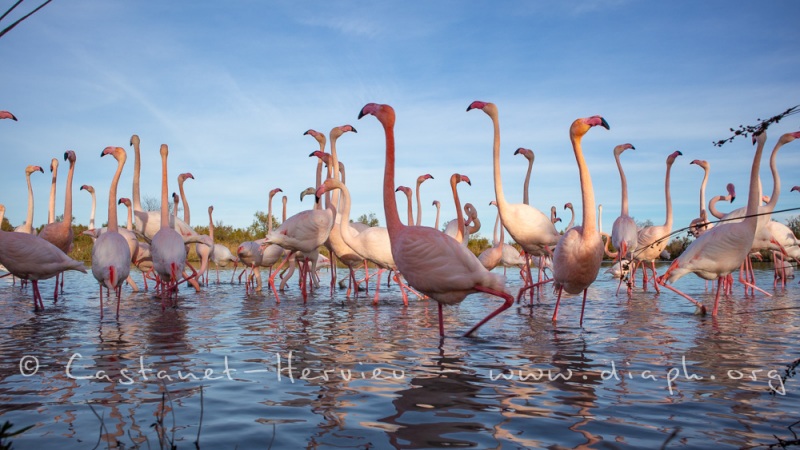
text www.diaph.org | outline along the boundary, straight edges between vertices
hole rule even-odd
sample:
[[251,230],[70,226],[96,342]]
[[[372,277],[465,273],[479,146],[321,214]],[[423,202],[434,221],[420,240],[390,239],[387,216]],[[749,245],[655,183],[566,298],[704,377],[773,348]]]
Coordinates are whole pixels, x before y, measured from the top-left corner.
[[[293,350],[285,354],[275,353],[274,362],[252,369],[237,368],[232,366],[226,355],[218,366],[192,370],[158,369],[145,362],[145,357],[141,356],[129,366],[117,367],[111,370],[88,366],[88,359],[79,353],[73,353],[64,366],[64,372],[68,379],[96,381],[129,385],[136,383],[156,381],[236,381],[271,373],[276,381],[294,383],[298,381],[369,380],[396,382],[403,380],[409,375],[405,370],[386,367],[375,367],[363,370],[346,368],[303,365],[301,360],[296,359]],[[702,376],[692,372],[687,365],[686,358],[682,357],[680,367],[672,367],[663,371],[644,370],[639,372],[617,368],[615,362],[611,361],[608,368],[594,373],[584,371],[578,372],[568,368],[562,370],[542,369],[525,369],[487,370],[487,379],[494,382],[576,382],[587,381],[590,377],[611,383],[623,379],[637,379],[663,383],[672,396],[679,382],[690,381],[715,380],[719,378],[762,383],[774,394],[786,395],[783,377],[775,370],[753,369],[727,370],[720,376],[710,375]],[[36,356],[23,356],[19,363],[20,374],[25,377],[33,376],[40,372],[41,364]],[[354,365],[365,367],[360,362]]]

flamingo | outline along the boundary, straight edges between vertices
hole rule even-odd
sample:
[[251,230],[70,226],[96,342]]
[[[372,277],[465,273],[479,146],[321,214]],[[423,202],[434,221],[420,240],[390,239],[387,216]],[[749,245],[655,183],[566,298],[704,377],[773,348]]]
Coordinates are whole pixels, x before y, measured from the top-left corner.
[[[637,227],[635,221],[629,215],[627,182],[625,174],[620,161],[620,156],[624,151],[630,149],[635,151],[635,147],[629,143],[615,146],[613,152],[620,176],[621,182],[621,207],[620,216],[617,217],[612,225],[611,243],[618,252],[617,263],[622,264],[622,260],[626,259],[630,260],[632,254],[636,251],[637,245]],[[628,294],[632,293],[630,283],[628,286]],[[620,286],[623,279],[620,275]]]
[[[658,279],[659,283],[691,301],[705,313],[705,307],[689,296],[666,284],[672,284],[683,276],[692,272],[707,280],[718,279],[718,284],[711,316],[717,316],[721,285],[724,278],[742,265],[747,258],[753,245],[759,220],[759,176],[760,162],[763,145],[758,145],[755,154],[751,170],[748,200],[745,218],[740,222],[722,222],[693,241],[679,257],[675,259],[666,272]],[[773,155],[784,145],[800,137],[800,132],[783,134],[776,144]],[[771,164],[777,193],[780,187],[780,181],[771,156]]]
[[[195,179],[192,173],[180,173],[177,180],[183,207],[183,221],[187,228],[180,233],[185,236],[187,235],[196,236],[200,242],[195,243],[195,252],[200,257],[201,265],[198,272],[202,278],[202,282],[208,285],[208,279],[209,261],[214,248],[212,240],[201,236],[190,226],[190,210],[188,201],[184,189],[184,182],[188,179]],[[176,226],[179,226],[177,221],[175,221]],[[187,265],[191,265],[187,260]]]
[[[86,268],[82,262],[74,260],[52,244],[29,233],[23,233],[0,231],[0,266],[4,266],[6,270],[14,276],[23,280],[30,280],[33,287],[34,310],[45,309],[38,287],[38,280],[53,278],[56,274],[69,270],[74,270],[86,273]],[[0,204],[0,224],[3,220],[5,211],[4,206]]]
[[564,210],[569,209],[571,213],[571,217],[564,231],[566,232],[567,231],[573,227],[575,222],[575,214],[573,205],[571,202],[567,202],[564,206]]
[[642,265],[643,275],[643,288],[647,289],[647,267],[644,265],[649,262],[652,270],[654,283],[657,292],[660,292],[658,285],[655,281],[656,277],[655,261],[666,247],[673,223],[672,205],[670,193],[670,178],[671,168],[676,158],[683,154],[679,151],[675,151],[668,156],[666,160],[665,192],[666,206],[666,220],[664,224],[659,226],[648,226],[638,231],[637,240],[637,251],[632,257],[633,261],[638,265]]
[[96,202],[96,198],[95,189],[90,185],[82,185],[79,190],[86,190],[91,196],[91,209],[88,230],[95,230],[95,222]]
[[186,252],[184,241],[179,232],[170,227],[169,215],[167,171],[168,148],[167,144],[161,144],[160,151],[162,166],[161,207],[161,226],[159,230],[153,237],[151,243],[151,250],[154,270],[159,277],[162,288],[162,310],[165,310],[165,296],[176,294],[178,279],[183,272],[186,260]]
[[533,162],[534,164],[535,155],[532,150],[520,147],[515,151],[514,155],[523,155],[528,161],[528,165],[524,182],[523,189],[523,203],[527,205],[529,204],[529,187]]
[[34,200],[32,187],[30,179],[30,175],[34,172],[38,171],[39,172],[44,173],[42,167],[33,165],[28,165],[25,170],[26,179],[28,190],[28,206],[26,220],[24,224],[16,227],[14,231],[29,234],[35,234],[33,226]]
[[47,224],[55,222],[55,212],[57,180],[57,174],[59,162],[57,158],[52,158],[50,166],[50,170],[52,174],[50,195],[49,199],[48,218]]
[[712,227],[714,226],[708,222],[708,217],[705,202],[705,192],[710,170],[710,166],[708,162],[704,160],[695,159],[689,163],[697,165],[704,170],[704,175],[700,189],[700,216],[692,221],[689,226],[690,232],[694,237],[697,237]]
[[[494,130],[493,147],[493,171],[495,194],[502,222],[514,241],[520,245],[527,255],[540,257],[540,259],[551,253],[551,248],[557,244],[561,236],[555,228],[549,217],[537,209],[529,205],[521,204],[511,204],[507,202],[503,192],[500,168],[500,132],[497,106],[492,103],[479,101],[475,101],[468,106],[467,111],[474,109],[481,109],[491,118]],[[530,266],[528,266],[526,285],[521,288],[518,294],[519,299],[525,290],[534,288],[530,271]]]
[[412,201],[412,196],[413,196],[411,188],[406,186],[398,186],[394,192],[402,192],[406,195],[407,199],[407,216],[408,226],[415,226],[415,221],[413,216]]
[[470,251],[439,231],[428,227],[406,227],[401,223],[394,194],[395,184],[395,149],[394,134],[395,112],[391,106],[369,103],[363,107],[359,114],[359,118],[369,115],[374,115],[384,128],[386,143],[386,152],[383,191],[384,211],[394,259],[398,269],[406,279],[410,286],[438,302],[439,310],[439,326],[440,336],[444,336],[442,305],[459,303],[469,294],[481,292],[500,297],[504,300],[504,304],[488,315],[464,335],[469,336],[485,323],[512,305],[513,297],[504,291],[505,277],[490,272],[483,267],[475,255]]
[[119,311],[121,291],[121,287],[129,275],[131,260],[131,253],[127,241],[119,232],[118,228],[116,195],[118,182],[126,160],[126,154],[123,148],[109,146],[104,149],[100,157],[111,154],[117,161],[117,168],[110,187],[108,206],[108,219],[107,230],[97,238],[92,249],[92,273],[100,286],[100,318],[103,319],[103,302],[102,290],[105,286],[110,294],[113,290],[116,294],[117,300],[116,316],[119,317]]
[[431,174],[423,174],[418,177],[416,183],[416,196],[417,200],[416,205],[417,209],[416,226],[421,226],[422,218],[422,212],[420,190],[421,184],[425,181],[429,179],[435,179]]
[[[125,228],[118,228],[118,232],[126,239],[131,255],[131,261],[142,273],[145,290],[148,290],[147,283],[148,274],[152,274],[152,257],[149,242],[138,241],[138,235],[134,232],[133,223],[132,203],[129,198],[123,197],[116,203],[125,205],[127,210],[127,219]],[[130,274],[127,281],[134,291],[138,291],[138,287]]]
[[[493,237],[492,246],[483,251],[478,257],[479,260],[486,269],[491,271],[500,264],[503,254],[504,229],[501,224],[500,219],[499,212],[498,212],[493,232]],[[496,201],[493,200],[490,205],[496,205]],[[498,238],[498,228],[500,229]]]
[[10,119],[14,121],[18,121],[18,119],[10,112],[5,110],[1,110],[3,111],[0,111],[0,119]]
[[[231,280],[233,284],[233,279],[239,260],[231,251],[228,247],[222,244],[215,243],[210,255],[211,260],[214,262],[217,276],[217,284],[219,284],[219,267],[226,267],[232,261],[234,265],[234,269]],[[213,243],[214,239],[214,230],[215,228],[212,216],[214,207],[209,205],[209,237]]]
[[581,143],[583,137],[594,125],[610,129],[606,120],[600,116],[576,119],[570,127],[570,138],[578,166],[582,196],[582,225],[569,228],[558,243],[553,254],[553,268],[554,288],[559,292],[552,320],[556,322],[560,300],[564,290],[571,295],[583,292],[583,301],[581,309],[580,326],[582,324],[588,288],[596,278],[603,258],[603,242],[596,224],[594,191],[589,171],[583,155]]
[[[70,165],[67,177],[65,197],[64,215],[62,221],[58,222],[54,221],[45,225],[39,233],[39,237],[45,239],[58,247],[66,254],[70,253],[73,247],[74,233],[72,226],[72,186],[76,157],[75,152],[71,150],[64,152],[64,158]],[[56,276],[56,286],[54,294],[54,301],[58,296],[59,276]],[[54,175],[53,179],[55,182],[55,175],[57,168],[57,163],[53,170]],[[61,281],[61,288],[63,293],[63,278]],[[51,200],[51,205],[55,203]]]

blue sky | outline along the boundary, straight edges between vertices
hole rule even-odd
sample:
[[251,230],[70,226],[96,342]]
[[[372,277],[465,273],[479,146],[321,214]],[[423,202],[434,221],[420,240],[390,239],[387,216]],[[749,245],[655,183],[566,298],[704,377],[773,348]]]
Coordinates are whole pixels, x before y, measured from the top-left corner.
[[[581,209],[577,167],[567,134],[573,119],[598,114],[605,116],[612,129],[594,129],[584,138],[584,148],[606,232],[620,211],[620,182],[612,152],[614,145],[630,142],[637,148],[621,155],[629,182],[630,214],[636,219],[664,223],[664,159],[675,150],[683,151],[671,171],[675,229],[685,226],[697,215],[702,170],[689,162],[703,158],[712,164],[706,197],[722,194],[728,181],[736,184],[739,196],[729,208],[745,206],[753,148],[747,138],[717,148],[711,142],[730,136],[729,128],[774,115],[800,102],[800,26],[800,3],[793,1],[515,1],[372,2],[366,1],[111,2],[98,0],[54,1],[0,40],[0,110],[11,110],[20,121],[0,120],[0,198],[13,225],[22,224],[26,213],[25,165],[48,166],[52,157],[60,158],[57,214],[62,214],[67,167],[62,152],[77,151],[73,212],[77,223],[88,223],[90,196],[77,188],[88,183],[98,190],[98,222],[105,221],[108,189],[116,164],[99,154],[107,145],[126,147],[132,134],[142,137],[143,196],[160,197],[159,144],[170,145],[170,191],[181,171],[195,174],[186,184],[193,225],[207,225],[206,207],[214,205],[215,219],[240,228],[251,224],[255,210],[267,211],[267,192],[279,186],[289,198],[289,215],[311,207],[311,198],[299,203],[299,192],[314,183],[315,161],[308,157],[318,144],[303,132],[311,128],[328,134],[332,127],[351,123],[358,131],[339,138],[337,148],[353,198],[353,217],[373,211],[384,224],[381,188],[384,157],[383,130],[373,117],[356,120],[361,107],[368,102],[388,103],[397,110],[397,183],[412,186],[421,173],[435,176],[422,186],[424,224],[434,224],[433,199],[442,201],[442,222],[455,217],[448,179],[455,171],[470,176],[473,186],[460,185],[461,200],[476,205],[488,237],[494,224],[491,122],[481,111],[464,111],[473,100],[491,101],[499,106],[502,138],[501,160],[504,190],[511,202],[521,202],[526,159],[512,154],[520,146],[535,150],[530,203],[545,212],[554,204],[567,222],[566,201]],[[784,187],[778,209],[800,207],[800,196],[788,190],[797,183],[799,143],[787,145],[778,156]],[[33,175],[36,226],[46,222],[50,173]],[[792,116],[770,129],[766,155],[782,133],[800,130],[800,116]],[[131,196],[132,150],[120,184],[119,196]],[[773,188],[765,156],[762,171],[766,193]],[[35,6],[24,2],[15,17]]]

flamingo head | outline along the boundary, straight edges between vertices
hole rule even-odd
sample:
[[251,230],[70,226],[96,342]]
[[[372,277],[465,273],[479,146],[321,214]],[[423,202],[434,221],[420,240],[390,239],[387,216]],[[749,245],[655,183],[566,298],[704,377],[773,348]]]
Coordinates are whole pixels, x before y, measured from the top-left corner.
[[213,213],[214,208],[213,205],[210,205],[208,208],[208,210],[209,214]]
[[312,136],[315,140],[317,140],[320,145],[320,148],[324,148],[325,142],[326,142],[326,138],[324,134],[317,131],[313,129],[309,129],[303,134]]
[[461,174],[457,174],[458,177],[457,182],[465,182],[469,185],[471,186],[471,181],[468,176]]
[[420,184],[427,180],[428,179],[434,179],[434,177],[430,174],[426,174],[419,176],[417,180],[417,183]]
[[126,158],[126,153],[124,149],[120,147],[109,146],[104,149],[101,153],[101,157],[108,155],[112,155],[116,160],[124,162]]
[[58,159],[56,158],[52,158],[50,166],[50,170],[52,174],[53,173],[57,170],[58,166]]
[[123,204],[127,206],[130,206],[130,200],[127,198],[123,197],[118,199],[118,205],[121,204]]
[[10,119],[14,121],[17,121],[17,119],[13,114],[8,111],[0,111],[0,119]]
[[573,204],[570,202],[569,202],[565,204],[564,207],[565,211],[567,209],[573,210]]
[[94,193],[94,188],[90,185],[82,185],[79,190],[86,190],[87,192]]
[[130,145],[136,147],[134,148],[138,148],[140,143],[140,139],[138,135],[137,134],[133,134],[130,139]]
[[273,188],[269,193],[269,195],[270,199],[279,192],[283,192],[281,188]]
[[530,161],[533,162],[535,158],[534,152],[530,149],[520,147],[515,151],[514,155],[522,154],[520,155],[522,155]]
[[790,191],[791,192],[796,191],[800,192],[800,186],[793,186]]
[[496,200],[491,200],[489,203],[490,207],[492,205],[497,206],[497,204]]
[[678,151],[676,151],[672,153],[667,157],[667,164],[669,164],[671,165],[677,157],[682,155],[682,152]]
[[733,183],[728,183],[726,187],[728,193],[731,198],[730,202],[732,203],[735,199],[735,188]]
[[316,189],[313,187],[309,187],[300,192],[300,199],[301,203],[303,199],[306,195],[310,195],[315,194]]
[[394,127],[395,115],[394,109],[390,105],[373,103],[369,103],[361,109],[357,119],[360,119],[366,115],[370,114],[375,116],[384,127]]
[[64,153],[64,160],[70,162],[70,164],[74,164],[76,160],[76,155],[74,151],[70,150],[69,150]]
[[614,149],[612,153],[616,156],[629,149],[634,150],[635,150],[635,148],[632,144],[628,143],[624,144],[617,145]]
[[610,126],[602,116],[596,115],[589,117],[576,119],[572,124],[570,128],[570,138],[579,138],[586,134],[588,130],[595,126],[601,126],[609,130]]
[[409,198],[412,196],[412,189],[411,191],[410,187],[404,186],[400,186],[396,188],[395,192],[402,192],[406,194]]
[[798,132],[794,132],[786,133],[780,137],[779,142],[779,144],[785,144],[791,142],[796,139],[800,137],[800,131],[796,131]]
[[466,112],[475,109],[480,109],[484,112],[491,117],[496,116],[498,112],[497,107],[494,103],[475,100],[467,107]]
[[32,173],[37,171],[43,173],[45,172],[41,166],[30,165],[28,166],[27,166],[25,171],[26,175],[30,175]]
[[175,192],[173,192],[172,195],[173,200],[175,204],[179,203],[180,199],[180,195]]
[[347,132],[352,132],[357,133],[357,130],[352,126],[348,124],[348,125],[339,126],[332,129],[330,133],[330,137],[331,141],[335,140],[342,135]]
[[192,174],[187,172],[188,173],[183,173],[179,174],[178,179],[179,184],[187,179],[195,179],[195,178]]
[[167,144],[161,144],[160,149],[160,154],[162,158],[166,158],[168,155],[168,148]]
[[440,206],[440,202],[438,200],[434,200],[432,203],[432,206],[436,206],[438,209]]
[[764,128],[763,130],[757,131],[753,133],[752,138],[752,144],[754,145],[758,144],[763,146],[766,141],[767,137],[766,131]]

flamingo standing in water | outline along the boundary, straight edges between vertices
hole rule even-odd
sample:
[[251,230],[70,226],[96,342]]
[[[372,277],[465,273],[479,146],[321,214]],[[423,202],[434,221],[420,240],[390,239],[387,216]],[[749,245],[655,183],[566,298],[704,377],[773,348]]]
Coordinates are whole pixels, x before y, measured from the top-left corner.
[[153,237],[151,243],[151,250],[154,270],[159,277],[162,290],[161,294],[162,300],[162,311],[166,307],[165,298],[174,294],[177,298],[177,288],[178,280],[184,270],[186,259],[186,251],[183,239],[179,233],[169,225],[169,213],[167,171],[168,148],[166,144],[161,144],[160,151],[162,166],[161,207],[161,226],[159,230]]
[[[660,292],[656,278],[655,259],[659,258],[668,243],[668,238],[672,229],[673,220],[672,205],[670,191],[670,180],[671,168],[676,158],[683,154],[679,151],[675,151],[668,156],[666,160],[665,192],[666,206],[666,220],[664,224],[659,226],[648,226],[638,231],[637,240],[637,252],[632,256],[635,263],[642,266],[643,274],[643,289],[647,289],[648,277],[646,264],[649,263],[652,271],[654,285],[657,292]],[[635,266],[631,277],[632,279],[635,274]]]
[[[527,256],[536,256],[542,258],[550,254],[552,249],[558,242],[561,236],[555,228],[549,217],[534,207],[524,204],[510,204],[506,199],[503,192],[500,168],[500,132],[497,106],[492,103],[476,101],[468,106],[467,111],[474,109],[479,109],[485,112],[492,121],[494,130],[493,145],[493,171],[495,194],[502,222],[511,236],[522,248],[526,253],[526,261],[530,260]],[[536,285],[532,281],[530,265],[528,265],[526,285],[521,288],[517,296],[520,298],[525,290],[533,289]]]
[[[0,231],[0,266],[4,266],[6,270],[14,276],[23,280],[30,280],[33,287],[34,310],[44,309],[41,295],[38,288],[38,280],[53,278],[56,274],[69,270],[74,270],[86,273],[86,268],[82,262],[74,260],[52,244],[29,233],[21,233]],[[2,222],[6,207],[0,204],[0,224]]]
[[26,220],[24,224],[16,227],[14,231],[17,232],[31,234],[35,234],[33,226],[34,200],[32,187],[30,179],[30,175],[34,172],[38,171],[39,172],[44,173],[42,167],[33,165],[28,165],[25,170],[26,179],[28,190],[28,206]]
[[[504,233],[499,214],[498,212],[493,232],[493,237],[492,246],[482,252],[478,257],[483,266],[488,270],[492,270],[500,264],[503,255]],[[496,205],[496,201],[492,200],[489,205]],[[498,238],[498,228],[500,229]]]
[[579,170],[582,198],[583,224],[567,230],[555,248],[553,256],[553,268],[554,288],[559,292],[552,320],[556,322],[560,300],[564,290],[571,295],[583,292],[583,301],[581,309],[580,326],[582,324],[588,288],[597,277],[604,253],[602,239],[596,224],[594,191],[589,171],[583,155],[581,143],[583,136],[593,127],[599,125],[609,130],[609,124],[600,115],[577,119],[570,126],[570,138]]
[[[43,227],[38,236],[48,241],[60,248],[65,254],[69,254],[72,249],[74,237],[74,232],[72,228],[72,186],[76,157],[75,151],[68,150],[64,154],[64,159],[70,163],[67,178],[66,187],[64,212],[62,221],[49,223]],[[54,300],[57,299],[59,284],[59,277],[57,274],[56,279],[56,285],[54,293]],[[63,293],[63,279],[60,279],[60,286]]]
[[[629,143],[616,146],[613,151],[614,156],[620,176],[621,182],[621,209],[620,216],[616,218],[612,226],[611,243],[618,252],[618,254],[616,262],[621,265],[623,259],[630,260],[632,254],[636,251],[637,245],[637,227],[635,221],[629,215],[627,182],[625,174],[620,161],[620,156],[624,151],[630,149],[635,151],[635,147]],[[618,286],[618,291],[624,278],[620,276],[620,282]],[[628,294],[631,294],[631,285],[628,283]]]
[[118,165],[110,187],[108,206],[108,219],[107,230],[96,239],[92,249],[92,273],[100,285],[100,318],[103,319],[103,301],[102,288],[107,287],[109,296],[112,291],[116,293],[117,303],[116,314],[118,318],[122,285],[129,276],[131,261],[131,253],[127,241],[119,232],[118,228],[116,195],[118,182],[126,160],[126,152],[120,147],[113,147],[109,146],[103,150],[100,157],[111,154],[117,161]]
[[438,302],[439,310],[439,326],[440,336],[444,336],[442,305],[460,303],[467,295],[477,292],[482,292],[503,298],[504,304],[492,312],[467,332],[464,336],[469,336],[483,324],[512,305],[513,297],[504,291],[505,277],[492,273],[485,269],[473,253],[440,231],[427,227],[405,227],[400,220],[394,193],[395,187],[395,149],[394,134],[395,112],[391,106],[369,103],[363,107],[359,114],[359,118],[368,115],[374,115],[384,128],[386,140],[386,154],[383,193],[384,208],[393,257],[398,269],[404,276],[410,286]]
[[[740,222],[722,222],[693,241],[658,280],[660,284],[672,290],[692,302],[705,314],[705,307],[689,296],[665,283],[673,283],[685,275],[692,272],[707,280],[717,279],[718,283],[712,316],[717,316],[720,293],[724,278],[742,265],[747,258],[753,246],[760,217],[758,216],[760,199],[759,184],[759,175],[760,163],[763,146],[759,145],[756,150],[751,170],[748,200],[745,218]],[[782,134],[773,151],[773,157],[780,147],[800,137],[800,132]],[[771,162],[776,189],[779,193],[780,181],[771,156]]]

